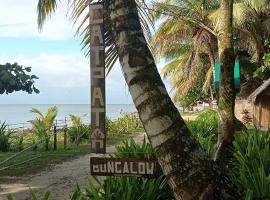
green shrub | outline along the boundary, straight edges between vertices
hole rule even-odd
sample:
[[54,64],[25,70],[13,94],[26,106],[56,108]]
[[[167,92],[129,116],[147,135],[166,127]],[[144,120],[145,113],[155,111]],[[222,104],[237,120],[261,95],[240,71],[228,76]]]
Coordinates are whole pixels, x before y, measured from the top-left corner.
[[116,155],[117,157],[126,158],[145,158],[150,159],[154,157],[154,150],[151,144],[146,142],[146,139],[144,138],[143,144],[139,145],[132,139],[129,141],[123,141],[121,145],[116,147],[117,153],[116,151]]
[[9,151],[10,147],[10,141],[12,132],[7,130],[7,125],[4,121],[1,125],[0,123],[0,151],[5,152]]
[[142,129],[142,125],[140,119],[134,114],[125,114],[121,116],[121,117],[114,121],[108,118],[106,120],[106,130],[108,134],[131,134],[136,132],[137,131]]
[[195,121],[189,121],[187,124],[192,133],[196,135],[200,135],[204,137],[206,136],[206,137],[210,135],[215,134],[217,135],[218,129],[218,113],[215,111],[210,109],[206,111],[199,114]]
[[266,197],[270,197],[270,132],[264,133],[258,130],[249,130],[246,134],[246,132],[236,135],[235,140],[233,143],[235,148],[234,155],[235,161],[234,159],[232,170],[231,168],[230,174],[235,182],[246,190],[246,200],[250,200],[258,198]]
[[89,181],[89,186],[84,195],[85,199],[98,200],[135,200],[139,199],[146,200],[159,200],[172,199],[170,193],[168,190],[168,186],[166,180],[163,176],[159,176],[161,177],[155,179],[151,179],[131,177],[109,177],[102,183],[96,179],[94,184],[93,181]]
[[23,136],[18,136],[17,141],[16,139],[15,147],[16,151],[20,151],[23,150],[23,140],[24,140]]
[[200,143],[210,156],[210,157],[214,157],[215,152],[216,150],[216,146],[218,130],[218,115],[216,111],[212,110],[207,110],[207,111],[200,113],[196,119],[197,120],[186,122],[187,125],[189,129],[194,136]]
[[76,143],[77,145],[82,142],[82,141],[87,139],[88,141],[89,137],[90,128],[89,126],[84,124],[80,124],[80,125],[77,126],[79,127],[72,127],[68,129],[69,141],[73,143]]

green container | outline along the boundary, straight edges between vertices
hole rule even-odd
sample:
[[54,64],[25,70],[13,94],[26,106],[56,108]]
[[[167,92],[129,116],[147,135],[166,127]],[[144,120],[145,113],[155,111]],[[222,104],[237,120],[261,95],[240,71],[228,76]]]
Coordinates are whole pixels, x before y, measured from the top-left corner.
[[[239,60],[236,60],[234,66],[234,85],[237,92],[240,91],[240,64]],[[216,62],[215,64],[214,81],[214,87],[217,92],[219,90],[220,78],[220,63]]]

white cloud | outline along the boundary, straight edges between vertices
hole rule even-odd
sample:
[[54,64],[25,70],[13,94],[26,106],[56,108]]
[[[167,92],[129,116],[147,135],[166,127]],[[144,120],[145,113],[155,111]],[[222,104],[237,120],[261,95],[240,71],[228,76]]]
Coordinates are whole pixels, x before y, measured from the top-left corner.
[[41,54],[37,57],[23,56],[18,56],[10,58],[6,57],[0,58],[1,63],[11,62],[9,63],[18,62],[20,65],[32,67],[32,73],[39,77],[37,84],[43,87],[77,87],[88,86],[90,81],[89,80],[90,74],[89,61],[81,54]]
[[36,37],[44,39],[57,40],[61,40],[73,37],[74,33],[72,29],[72,23],[68,20],[67,13],[67,1],[59,2],[56,13],[53,15],[51,17],[45,24],[42,32],[39,32],[37,26],[37,13],[36,9],[37,5],[37,0],[23,0],[25,1],[17,0],[0,0],[0,26],[1,30],[0,33],[0,37]]

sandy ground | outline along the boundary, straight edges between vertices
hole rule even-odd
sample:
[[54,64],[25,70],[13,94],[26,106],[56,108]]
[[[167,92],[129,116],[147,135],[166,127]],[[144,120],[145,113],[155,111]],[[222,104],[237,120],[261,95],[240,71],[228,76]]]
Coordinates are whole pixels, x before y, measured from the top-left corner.
[[[67,199],[72,192],[76,189],[77,183],[81,188],[85,188],[88,184],[88,178],[90,175],[90,166],[89,162],[90,158],[90,154],[88,154],[73,160],[54,165],[48,168],[44,171],[32,175],[17,177],[16,180],[6,183],[0,185],[0,200],[6,200],[8,194],[12,194],[15,200],[31,200],[30,196],[29,187],[39,195],[37,196],[41,196],[47,191],[51,191],[50,200],[63,200]],[[144,135],[142,134],[138,134],[135,139],[138,142],[142,142]],[[107,147],[107,152],[112,153],[116,150],[114,147]]]

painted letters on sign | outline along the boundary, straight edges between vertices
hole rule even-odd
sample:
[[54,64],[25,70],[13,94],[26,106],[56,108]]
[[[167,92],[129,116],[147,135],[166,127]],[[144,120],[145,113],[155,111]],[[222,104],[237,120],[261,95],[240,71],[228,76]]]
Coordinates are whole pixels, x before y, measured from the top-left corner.
[[91,175],[98,176],[146,176],[151,177],[156,175],[157,173],[157,162],[154,160],[138,159],[124,158],[126,159],[116,158],[107,158],[91,157],[90,160]]
[[91,153],[106,153],[106,144],[105,121],[105,60],[104,36],[103,15],[103,3],[95,3],[90,5],[90,54],[91,76]]

